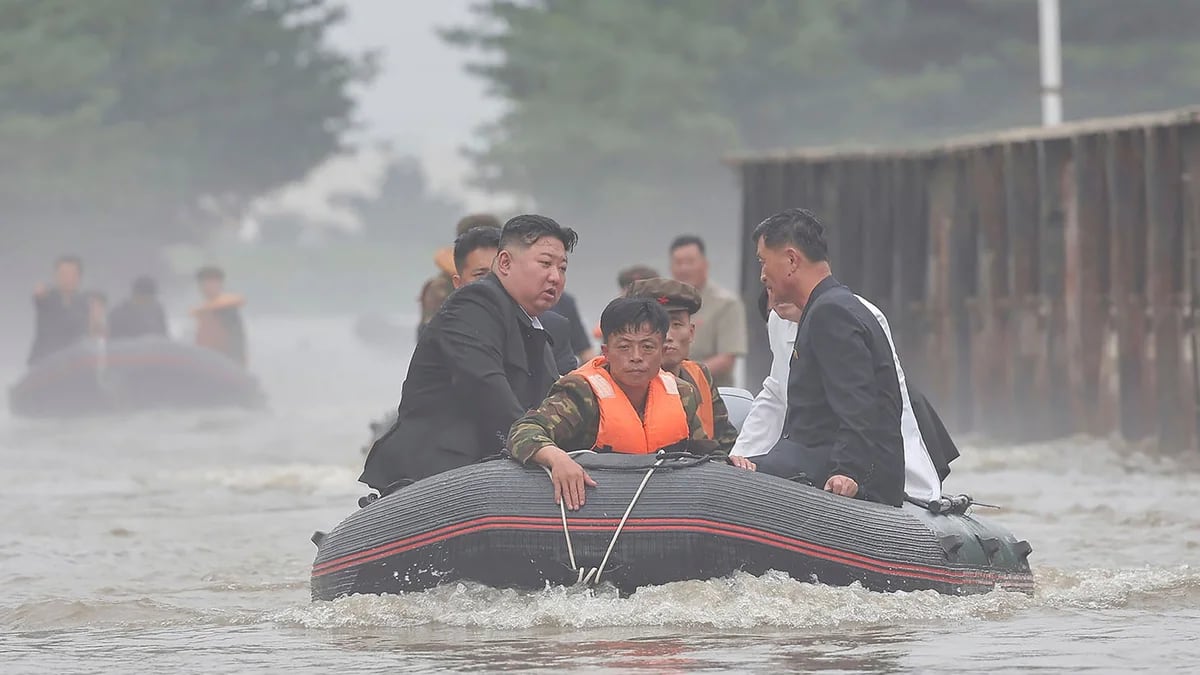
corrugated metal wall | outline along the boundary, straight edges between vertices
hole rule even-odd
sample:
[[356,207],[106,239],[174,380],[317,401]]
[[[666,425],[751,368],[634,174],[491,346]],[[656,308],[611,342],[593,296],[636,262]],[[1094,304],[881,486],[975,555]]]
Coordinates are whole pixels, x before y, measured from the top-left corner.
[[[827,224],[835,276],[880,306],[890,318],[906,368],[955,427],[1015,441],[1084,433],[1156,440],[1169,450],[1194,446],[1197,412],[1194,379],[1192,304],[1200,226],[1200,108],[1149,116],[1094,121],[1047,129],[1019,130],[909,150],[806,151],[735,160],[743,185],[743,293],[750,308],[761,289],[750,231],[764,218],[792,205],[811,209]],[[751,319],[750,381],[762,378],[769,360],[762,325]]]

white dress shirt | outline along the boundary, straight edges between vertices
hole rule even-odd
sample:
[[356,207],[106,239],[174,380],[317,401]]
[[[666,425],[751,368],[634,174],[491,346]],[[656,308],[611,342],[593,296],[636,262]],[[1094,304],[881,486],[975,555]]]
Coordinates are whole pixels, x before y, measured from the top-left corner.
[[[772,310],[768,320],[768,337],[773,358],[770,373],[764,380],[762,389],[752,403],[731,454],[748,457],[765,454],[771,450],[782,435],[787,409],[787,384],[790,365],[798,324],[782,318]],[[905,378],[886,317],[878,308],[860,296],[855,296],[876,318],[888,339],[894,362],[902,400],[901,430],[904,441],[905,467],[905,494],[918,499],[935,500],[941,497],[941,483],[927,449],[911,406]]]
[[731,451],[732,455],[750,457],[765,454],[770,451],[781,437],[787,410],[787,385],[793,347],[796,336],[798,324],[783,318],[772,310],[767,320],[767,330],[772,359],[770,374],[763,380],[762,388],[754,400],[741,428],[735,444]]

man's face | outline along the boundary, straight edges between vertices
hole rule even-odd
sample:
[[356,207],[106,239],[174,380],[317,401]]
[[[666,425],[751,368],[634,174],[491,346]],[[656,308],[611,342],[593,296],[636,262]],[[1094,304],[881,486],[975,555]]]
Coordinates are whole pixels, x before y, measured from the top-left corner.
[[608,339],[602,346],[602,352],[608,359],[610,373],[615,381],[624,388],[636,390],[648,387],[653,378],[657,376],[663,365],[663,351],[664,339],[661,334],[653,330],[649,324],[645,324],[634,330],[610,335]]
[[220,278],[208,277],[203,279],[199,280],[198,284],[201,295],[206,299],[214,299],[222,294],[224,281]]
[[490,271],[498,250],[494,248],[479,248],[470,252],[466,257],[463,265],[452,278],[454,288],[458,288],[486,276]]
[[779,302],[772,291],[768,288],[768,298],[769,308],[777,313],[783,319],[798,323],[803,310],[793,303]]
[[708,262],[698,245],[690,244],[678,248],[671,252],[670,259],[671,273],[674,279],[692,285],[698,289],[703,288],[707,280]]
[[691,319],[690,313],[684,310],[670,311],[670,323],[663,350],[662,368],[671,372],[677,372],[681,362],[689,357],[691,345],[694,339],[695,327]]
[[77,291],[80,285],[81,277],[81,271],[78,265],[73,262],[68,262],[64,261],[57,264],[55,271],[55,282],[58,289],[64,292],[71,293]]
[[765,238],[760,237],[757,243],[757,256],[761,266],[760,278],[774,303],[796,303],[799,299],[792,297],[793,292],[787,282],[797,268],[797,254],[794,249],[784,246],[774,249],[767,247],[764,242]]
[[497,269],[504,281],[506,290],[531,316],[537,316],[553,307],[558,301],[565,285],[567,264],[567,255],[562,241],[555,237],[544,236],[526,249],[515,248],[499,252],[496,262]]

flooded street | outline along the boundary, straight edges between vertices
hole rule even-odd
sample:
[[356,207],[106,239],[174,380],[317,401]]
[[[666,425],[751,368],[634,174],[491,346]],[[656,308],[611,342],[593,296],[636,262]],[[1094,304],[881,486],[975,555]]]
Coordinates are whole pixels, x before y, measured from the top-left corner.
[[[0,417],[0,642],[5,673],[289,671],[295,673],[452,670],[689,671],[973,672],[1195,670],[1200,662],[1200,473],[1194,464],[1120,453],[1094,439],[1015,447],[966,444],[947,487],[1006,507],[992,516],[1032,543],[1039,590],[1035,597],[1000,592],[972,598],[943,597],[931,592],[889,594],[814,586],[779,577],[743,577],[648,588],[622,600],[611,590],[550,589],[529,594],[460,585],[402,597],[354,597],[331,603],[310,603],[308,585],[313,530],[330,528],[355,508],[367,422],[396,404],[405,360],[374,353],[356,343],[347,320],[257,320],[251,324],[251,362],[270,399],[270,411],[149,414],[127,419],[93,419],[65,424]],[[4,364],[5,384],[17,377],[16,364]]]

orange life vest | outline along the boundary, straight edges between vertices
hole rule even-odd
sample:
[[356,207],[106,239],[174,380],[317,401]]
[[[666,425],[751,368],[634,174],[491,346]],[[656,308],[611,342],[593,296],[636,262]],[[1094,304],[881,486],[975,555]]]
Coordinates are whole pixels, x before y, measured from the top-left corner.
[[662,371],[650,382],[646,405],[644,422],[606,368],[607,359],[600,355],[571,373],[583,377],[588,383],[597,399],[600,416],[594,448],[629,454],[649,454],[688,438],[690,434],[686,415],[674,376]]
[[700,396],[700,403],[698,414],[704,429],[709,439],[715,439],[714,431],[715,427],[713,401],[711,385],[705,376],[699,363],[689,360],[685,360],[680,364],[690,375]]

